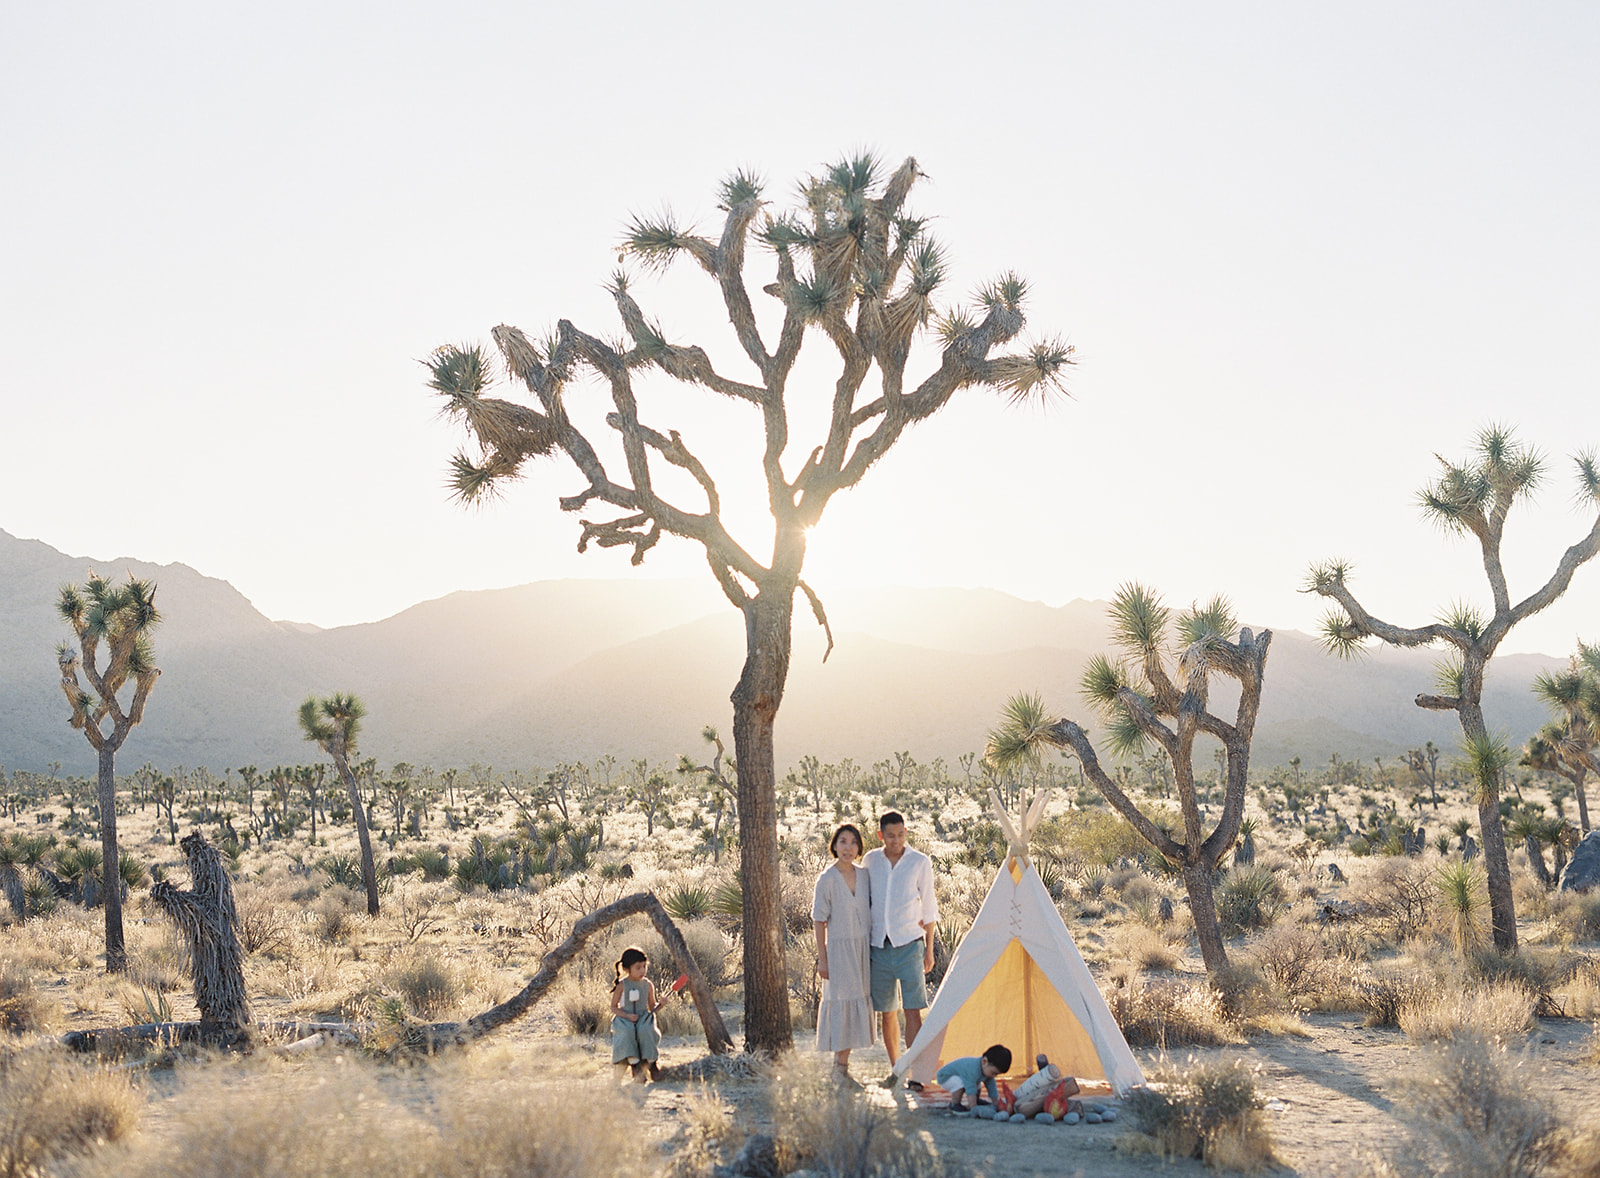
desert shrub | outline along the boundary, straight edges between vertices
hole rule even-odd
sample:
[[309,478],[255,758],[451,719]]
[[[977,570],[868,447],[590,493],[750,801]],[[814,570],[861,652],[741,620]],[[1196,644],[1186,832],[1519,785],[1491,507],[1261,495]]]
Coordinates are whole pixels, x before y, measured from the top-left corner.
[[835,1082],[821,1061],[794,1054],[774,1080],[769,1095],[772,1131],[777,1149],[777,1173],[788,1173],[801,1168],[842,1178],[953,1178],[967,1171],[939,1153],[930,1135],[909,1124],[892,1109],[878,1107]]
[[698,885],[680,884],[663,900],[663,905],[674,921],[682,923],[703,918],[710,914],[711,906],[711,892],[706,888]]
[[1402,1175],[1458,1175],[1464,1178],[1528,1178],[1549,1173],[1566,1149],[1566,1137],[1546,1103],[1529,1089],[1529,1060],[1481,1034],[1466,1031],[1428,1050],[1423,1062],[1399,1097],[1412,1140],[1388,1160],[1390,1172]]
[[351,855],[332,855],[317,864],[317,868],[327,876],[331,883],[354,890],[363,887],[361,864],[359,859]]
[[1199,1158],[1214,1168],[1249,1172],[1261,1168],[1275,1160],[1270,1130],[1263,1112],[1264,1101],[1256,1089],[1254,1073],[1241,1061],[1201,1063],[1191,1060],[1181,1067],[1165,1066],[1155,1071],[1153,1086],[1133,1089],[1126,1103],[1139,1131],[1148,1139],[1152,1149],[1166,1159]]
[[324,942],[335,944],[345,941],[351,934],[354,928],[353,918],[355,893],[346,888],[333,886],[319,896],[310,907],[311,927],[313,935]]
[[717,1089],[703,1083],[686,1093],[679,1119],[681,1135],[670,1152],[669,1174],[674,1178],[702,1178],[727,1160],[730,1149],[736,1145],[738,1138],[731,1110]]
[[1117,958],[1131,963],[1139,969],[1171,970],[1179,963],[1179,954],[1161,933],[1149,926],[1141,923],[1128,923],[1116,929],[1111,938],[1111,952]]
[[1264,867],[1249,867],[1229,871],[1215,891],[1215,897],[1218,916],[1225,930],[1231,934],[1268,927],[1273,923],[1285,898],[1282,884],[1274,873]]
[[1525,1035],[1537,1027],[1533,1015],[1536,999],[1517,985],[1500,982],[1462,993],[1438,993],[1407,1006],[1399,1012],[1398,1024],[1413,1041],[1425,1043],[1447,1040],[1464,1033],[1472,1033],[1491,1040],[1506,1042]]
[[1467,956],[1468,976],[1483,983],[1508,985],[1519,989],[1533,999],[1535,1016],[1543,1018],[1559,1017],[1566,1013],[1556,998],[1556,992],[1592,962],[1579,954],[1565,954],[1554,950],[1525,947],[1520,953],[1502,954],[1489,947]]
[[1249,958],[1234,958],[1209,975],[1208,981],[1218,1000],[1220,1012],[1231,1022],[1238,1023],[1281,1011],[1284,1005],[1259,965]]
[[1419,973],[1383,970],[1374,972],[1357,985],[1357,992],[1366,1015],[1365,1025],[1369,1027],[1400,1027],[1402,1015],[1411,1008],[1430,999],[1435,991],[1435,983]]
[[1229,1027],[1218,994],[1206,983],[1193,984],[1178,982],[1151,984],[1135,976],[1119,987],[1106,994],[1108,1005],[1130,1046],[1151,1046],[1163,1049],[1181,1046],[1213,1046],[1237,1041]]
[[[1067,871],[1080,872],[1091,866],[1106,868],[1125,858],[1154,857],[1156,853],[1121,815],[1104,810],[1092,809],[1071,811],[1046,818],[1036,826],[1030,843],[1037,853],[1059,860]],[[1169,807],[1158,807],[1149,817],[1159,825],[1169,821],[1174,828],[1182,829],[1182,817]]]
[[1485,875],[1472,862],[1458,862],[1440,866],[1435,873],[1435,883],[1441,899],[1444,918],[1448,921],[1450,935],[1458,952],[1465,954],[1474,953],[1481,949],[1486,940],[1483,913],[1488,904]]
[[562,1014],[569,1031],[573,1034],[591,1036],[598,1035],[609,1029],[611,1014],[609,995],[591,986],[569,991],[561,1001]]
[[287,945],[292,926],[281,899],[264,889],[253,887],[241,887],[236,892],[235,899],[237,914],[236,930],[241,946],[247,953],[269,955],[283,951]]
[[462,988],[453,970],[432,954],[423,954],[402,959],[387,972],[386,981],[404,1001],[408,1010],[422,1018],[436,1018],[455,1008],[462,999]]
[[1328,947],[1317,931],[1303,926],[1281,925],[1265,932],[1252,948],[1253,958],[1270,981],[1284,993],[1291,996],[1317,993],[1321,989],[1329,972]]
[[38,1174],[48,1163],[76,1155],[84,1155],[127,1136],[136,1124],[139,1103],[125,1076],[69,1060],[53,1048],[0,1053],[0,1174],[8,1177]]
[[1394,944],[1401,945],[1421,934],[1427,928],[1438,892],[1432,872],[1418,861],[1405,857],[1383,859],[1353,890],[1353,898],[1368,914],[1368,919],[1385,933]]
[[57,1011],[55,1004],[48,1001],[38,991],[32,971],[10,960],[0,961],[0,1030],[14,1034],[40,1031],[46,1029],[54,1022]]
[[1551,915],[1558,927],[1572,940],[1585,941],[1600,939],[1600,890],[1588,892],[1557,892],[1551,902]]

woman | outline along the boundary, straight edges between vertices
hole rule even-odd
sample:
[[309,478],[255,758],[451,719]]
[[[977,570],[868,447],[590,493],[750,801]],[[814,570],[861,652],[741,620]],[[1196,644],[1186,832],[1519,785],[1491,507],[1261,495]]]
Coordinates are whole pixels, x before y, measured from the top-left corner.
[[836,861],[820,875],[816,885],[812,914],[816,939],[818,972],[824,983],[817,1021],[816,1049],[835,1052],[835,1067],[841,1076],[848,1076],[848,1055],[853,1048],[870,1046],[876,1040],[870,999],[869,944],[871,928],[870,876],[856,866],[863,849],[862,835],[855,826],[847,823],[836,830],[828,846]]

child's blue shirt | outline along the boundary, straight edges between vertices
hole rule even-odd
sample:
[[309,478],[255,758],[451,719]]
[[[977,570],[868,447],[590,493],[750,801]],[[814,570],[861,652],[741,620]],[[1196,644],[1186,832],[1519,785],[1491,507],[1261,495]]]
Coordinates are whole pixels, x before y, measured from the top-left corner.
[[948,1077],[959,1076],[964,1082],[966,1091],[976,1093],[980,1085],[986,1089],[991,1104],[998,1104],[998,1095],[996,1083],[994,1078],[983,1075],[982,1067],[983,1059],[979,1057],[963,1057],[950,1061],[938,1070],[935,1080],[942,1087],[948,1086],[944,1083]]

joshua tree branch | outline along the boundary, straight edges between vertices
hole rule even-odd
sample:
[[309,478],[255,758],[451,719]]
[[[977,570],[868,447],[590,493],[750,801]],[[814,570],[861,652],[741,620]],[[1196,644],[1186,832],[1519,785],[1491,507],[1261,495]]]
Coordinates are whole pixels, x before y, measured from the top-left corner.
[[1060,719],[1044,735],[1057,746],[1071,747],[1079,758],[1085,773],[1112,805],[1139,833],[1156,850],[1173,863],[1186,862],[1187,850],[1153,824],[1103,770],[1093,746],[1084,730],[1072,720]]
[[1415,706],[1428,710],[1459,711],[1463,702],[1462,698],[1458,696],[1442,696],[1424,693],[1416,696],[1414,702]]
[[834,640],[826,614],[820,598],[804,580],[799,580],[797,584],[809,601],[815,618],[824,629],[827,639],[827,646],[822,661],[826,662],[834,646]]
[[1342,607],[1352,623],[1365,636],[1375,637],[1393,645],[1409,647],[1429,645],[1442,640],[1463,649],[1471,645],[1471,638],[1455,628],[1436,623],[1423,627],[1407,629],[1386,622],[1371,615],[1348,590],[1341,580],[1324,585],[1313,585],[1313,591],[1323,596],[1333,598]]
[[1550,605],[1566,591],[1576,570],[1600,552],[1600,515],[1596,520],[1589,533],[1583,540],[1567,549],[1551,577],[1541,588],[1511,609],[1505,629]]

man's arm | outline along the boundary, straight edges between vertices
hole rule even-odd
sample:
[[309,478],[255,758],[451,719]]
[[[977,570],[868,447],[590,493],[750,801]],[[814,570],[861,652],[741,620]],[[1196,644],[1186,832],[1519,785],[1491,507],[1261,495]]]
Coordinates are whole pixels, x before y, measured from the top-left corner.
[[925,948],[924,961],[924,973],[932,972],[934,964],[934,945],[935,929],[939,916],[934,884],[934,875],[931,859],[924,854],[922,877],[919,889],[923,912],[921,921],[924,931]]

